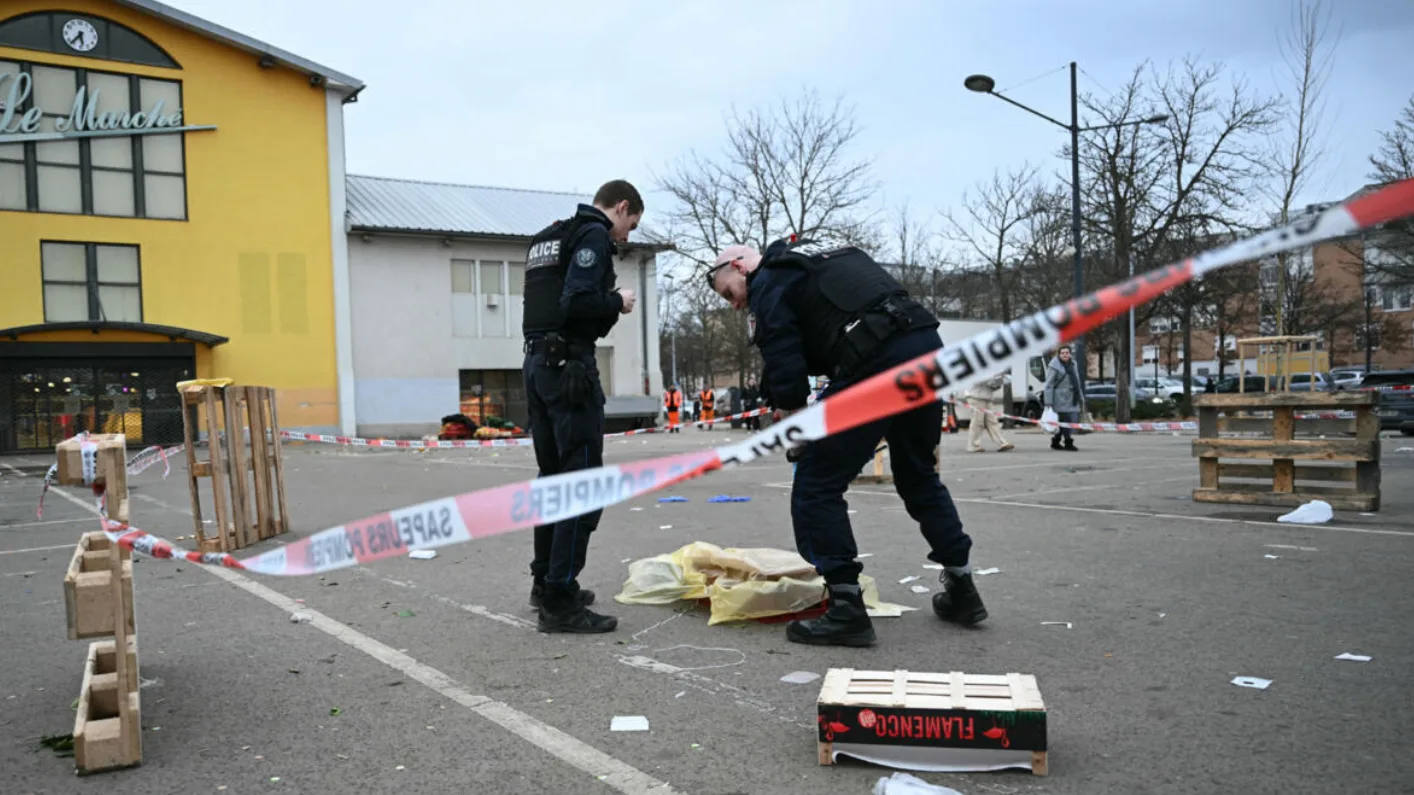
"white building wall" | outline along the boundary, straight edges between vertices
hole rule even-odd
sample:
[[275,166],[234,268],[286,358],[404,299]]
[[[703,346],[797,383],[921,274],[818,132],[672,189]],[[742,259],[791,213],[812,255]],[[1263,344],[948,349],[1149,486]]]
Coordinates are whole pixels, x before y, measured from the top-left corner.
[[[460,410],[459,370],[520,370],[524,358],[521,333],[525,244],[418,236],[366,235],[356,232],[349,235],[357,432],[360,436],[418,436],[437,432],[441,417]],[[645,368],[650,378],[649,393],[644,395],[645,362],[657,361],[656,266],[654,255],[632,250],[614,263],[620,287],[637,290],[640,299],[632,313],[621,317],[611,334],[599,342],[601,369],[610,414],[655,403],[662,382],[654,367]],[[644,353],[646,319],[647,359]]]

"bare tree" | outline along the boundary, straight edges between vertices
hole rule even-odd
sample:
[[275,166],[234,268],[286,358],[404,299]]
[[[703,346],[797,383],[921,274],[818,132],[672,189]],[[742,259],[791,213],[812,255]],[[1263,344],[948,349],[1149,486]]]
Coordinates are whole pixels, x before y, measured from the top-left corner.
[[759,247],[790,234],[841,239],[852,242],[871,243],[872,219],[866,209],[877,188],[871,176],[872,160],[852,157],[850,151],[860,131],[851,111],[838,100],[827,106],[810,90],[791,100],[783,99],[774,105],[732,114],[727,121],[727,144],[718,157],[706,157],[693,152],[676,161],[657,182],[673,198],[674,206],[667,214],[674,239],[687,257],[699,263],[709,262],[716,251],[729,244],[747,244]]
[[[1414,220],[1404,219],[1387,224],[1383,228],[1367,236],[1369,254],[1366,259],[1367,267],[1380,279],[1381,286],[1398,287],[1414,285]],[[1381,132],[1381,144],[1378,152],[1370,157],[1372,169],[1368,177],[1377,184],[1381,184],[1414,178],[1414,96],[1411,97],[1392,128]]]
[[[1273,136],[1268,161],[1277,179],[1270,190],[1275,201],[1274,221],[1280,226],[1289,223],[1297,210],[1293,202],[1309,184],[1313,172],[1324,158],[1322,127],[1324,108],[1323,93],[1331,69],[1336,41],[1328,37],[1329,9],[1323,8],[1321,0],[1303,1],[1293,10],[1292,25],[1279,40],[1282,56],[1289,73],[1289,88],[1282,98],[1284,115],[1279,134]],[[1275,334],[1291,334],[1289,298],[1312,289],[1311,274],[1295,273],[1294,258],[1286,251],[1275,257],[1276,292],[1268,299],[1274,318]],[[1302,285],[1288,288],[1288,282],[1299,277],[1305,280]]]
[[877,258],[895,272],[895,276],[913,298],[936,312],[940,310],[937,289],[940,258],[935,233],[914,215],[908,203],[904,202],[895,208],[888,230],[888,242],[875,248]]
[[965,255],[985,268],[990,274],[1000,316],[992,319],[1005,321],[1013,319],[1018,267],[1026,252],[1025,240],[1026,224],[1038,212],[1037,169],[1026,163],[1019,169],[1005,173],[995,172],[990,181],[979,183],[972,192],[964,192],[962,200],[963,216],[961,220],[950,210],[943,213],[948,237],[960,245]]
[[1023,314],[1042,310],[1070,298],[1073,290],[1071,220],[1070,196],[1062,185],[1036,187],[1029,201],[1031,212],[1025,221],[1021,236],[1021,264],[1015,291],[1016,309]]
[[[1142,63],[1127,83],[1108,99],[1084,98],[1087,110],[1099,119],[1081,139],[1082,191],[1085,204],[1084,221],[1092,236],[1105,242],[1099,253],[1087,258],[1091,283],[1111,283],[1127,276],[1132,256],[1138,273],[1167,262],[1166,254],[1203,247],[1218,230],[1241,228],[1246,196],[1258,177],[1258,149],[1273,120],[1273,102],[1256,96],[1239,76],[1224,80],[1224,66],[1187,60],[1161,74]],[[1115,337],[1120,363],[1134,357],[1120,319],[1100,331]],[[1116,368],[1118,395],[1128,395],[1128,365]],[[1156,110],[1167,114],[1161,125],[1136,123]],[[1129,418],[1128,401],[1120,400],[1116,414],[1123,422]],[[1136,311],[1136,320],[1142,322],[1154,309]]]

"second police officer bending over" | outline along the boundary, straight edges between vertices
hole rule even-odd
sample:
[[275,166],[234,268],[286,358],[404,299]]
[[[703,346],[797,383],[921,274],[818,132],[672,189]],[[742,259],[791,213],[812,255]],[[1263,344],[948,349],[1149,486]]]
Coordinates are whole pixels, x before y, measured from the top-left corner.
[[[638,224],[645,207],[639,193],[628,181],[616,180],[604,184],[595,195],[592,206],[580,204],[574,217],[553,223],[533,238],[527,255],[523,323],[526,355],[523,368],[533,446],[541,477],[602,466],[605,397],[596,364],[595,342],[610,333],[620,315],[632,311],[637,297],[632,290],[615,288],[614,255]],[[594,592],[580,588],[577,578],[585,564],[590,536],[598,526],[602,511],[595,511],[534,529],[531,604],[539,609],[538,629],[543,632],[595,633],[613,631],[617,619],[588,610]]]
[[[750,309],[753,342],[764,359],[762,395],[779,420],[807,406],[809,374],[830,377],[820,400],[892,367],[942,347],[936,317],[908,296],[903,287],[870,257],[856,247],[821,243],[776,241],[762,254],[745,245],[723,249],[706,275],[709,285],[737,310]],[[868,646],[876,640],[858,582],[862,569],[844,498],[846,489],[872,455],[881,437],[888,442],[895,487],[930,547],[929,559],[944,566],[941,578],[944,590],[933,597],[934,612],[943,620],[972,626],[988,616],[971,578],[970,545],[950,494],[935,472],[934,451],[941,439],[943,404],[934,402],[809,443],[798,455],[791,502],[792,519],[798,552],[825,578],[830,604],[822,618],[790,622],[786,637],[797,643]]]

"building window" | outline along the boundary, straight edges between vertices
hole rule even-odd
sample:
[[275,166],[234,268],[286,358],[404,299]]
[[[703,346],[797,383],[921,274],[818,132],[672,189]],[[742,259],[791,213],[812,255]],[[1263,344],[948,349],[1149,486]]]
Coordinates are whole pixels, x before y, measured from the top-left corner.
[[142,308],[139,251],[138,246],[46,241],[41,243],[41,255],[45,320],[50,323],[96,321],[142,322]]
[[459,260],[453,259],[451,263],[451,288],[453,293],[475,293],[475,286],[473,269],[474,261],[468,260]]
[[506,421],[523,429],[528,427],[529,422],[523,374],[520,370],[459,370],[460,412],[480,425],[502,426]]
[[[184,133],[148,133],[133,135],[99,136],[5,143],[6,137],[33,137],[19,134],[0,135],[0,208],[38,212],[185,220],[187,216],[185,182]],[[40,113],[37,133],[65,135],[79,129],[111,129],[125,120],[138,127],[159,115],[167,126],[181,126],[182,90],[178,81],[14,61],[0,61],[0,105],[17,99],[16,117],[35,109]]]
[[167,68],[180,68],[179,64],[155,42],[133,29],[114,21],[88,14],[60,11],[41,11],[18,15],[0,22],[0,46],[49,52],[71,57],[90,58],[134,63]]
[[1414,308],[1414,286],[1380,286],[1376,288],[1379,304],[1384,311],[1400,311]]

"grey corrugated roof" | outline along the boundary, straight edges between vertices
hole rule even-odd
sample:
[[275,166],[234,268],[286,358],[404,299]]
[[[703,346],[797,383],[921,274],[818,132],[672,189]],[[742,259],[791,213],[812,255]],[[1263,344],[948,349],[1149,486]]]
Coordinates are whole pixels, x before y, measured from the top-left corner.
[[343,89],[352,97],[365,87],[362,81],[255,39],[154,0],[114,0],[119,4],[160,18],[170,23],[217,40],[255,55],[268,55],[276,61],[296,70],[322,77],[328,85]]
[[[555,219],[569,217],[580,203],[590,204],[593,196],[573,193],[440,183],[349,174],[346,179],[348,226],[350,230],[383,231],[453,235],[531,237]],[[632,239],[633,244],[663,246],[666,239],[641,226]]]

